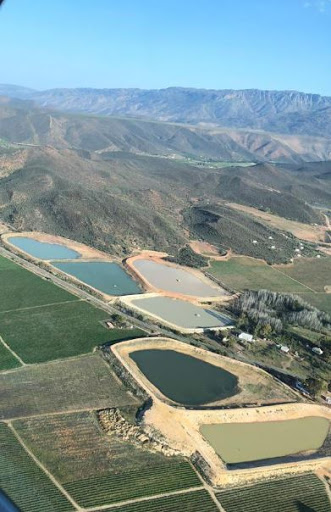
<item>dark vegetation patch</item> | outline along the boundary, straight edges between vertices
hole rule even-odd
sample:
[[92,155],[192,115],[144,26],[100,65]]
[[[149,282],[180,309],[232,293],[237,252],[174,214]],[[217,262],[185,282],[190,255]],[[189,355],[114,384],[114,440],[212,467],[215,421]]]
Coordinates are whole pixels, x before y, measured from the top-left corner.
[[194,268],[199,268],[204,267],[208,265],[208,258],[205,257],[194,252],[188,244],[184,248],[179,249],[175,256],[170,256],[164,259],[173,263]]

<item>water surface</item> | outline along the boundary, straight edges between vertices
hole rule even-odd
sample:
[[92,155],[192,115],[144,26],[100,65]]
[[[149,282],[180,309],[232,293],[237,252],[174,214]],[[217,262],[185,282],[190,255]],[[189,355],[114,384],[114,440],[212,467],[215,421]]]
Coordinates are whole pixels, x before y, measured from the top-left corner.
[[216,312],[195,305],[183,300],[159,296],[161,297],[148,297],[136,300],[132,300],[132,304],[147,313],[157,316],[170,323],[180,327],[189,329],[200,328],[212,328],[223,327],[232,323],[229,318]]
[[74,277],[86,284],[104,293],[117,296],[135,294],[141,293],[141,290],[137,283],[131,278],[119,264],[112,262],[52,262],[53,266]]
[[293,420],[246,423],[212,424],[201,426],[200,431],[225,463],[236,463],[260,460],[296,454],[307,451],[320,449],[328,433],[329,427],[329,421],[322,417],[306,417]]
[[191,296],[204,297],[216,297],[222,295],[223,291],[218,287],[212,286],[187,270],[169,266],[164,264],[145,259],[139,259],[133,262],[133,265],[153,287],[164,290],[169,292],[173,292]]
[[130,357],[149,380],[155,386],[168,398],[180,404],[193,406],[201,405],[230,397],[234,395],[238,392],[238,380],[236,376],[221,368],[213,365],[202,360],[174,350],[152,349],[131,352]]
[[34,257],[42,260],[61,259],[76,259],[81,256],[78,252],[69,248],[64,245],[53,243],[43,242],[27,237],[9,237],[8,240],[13,245]]

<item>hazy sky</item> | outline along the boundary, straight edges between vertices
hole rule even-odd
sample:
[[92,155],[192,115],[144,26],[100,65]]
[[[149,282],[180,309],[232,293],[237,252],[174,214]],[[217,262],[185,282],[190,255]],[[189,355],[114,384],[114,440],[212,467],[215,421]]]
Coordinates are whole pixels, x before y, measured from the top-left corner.
[[12,83],[40,89],[58,87],[93,87],[104,88],[125,87],[158,88],[173,86],[198,87],[219,89],[226,88],[294,89],[331,95],[331,0],[83,0],[6,0],[0,10],[0,83]]

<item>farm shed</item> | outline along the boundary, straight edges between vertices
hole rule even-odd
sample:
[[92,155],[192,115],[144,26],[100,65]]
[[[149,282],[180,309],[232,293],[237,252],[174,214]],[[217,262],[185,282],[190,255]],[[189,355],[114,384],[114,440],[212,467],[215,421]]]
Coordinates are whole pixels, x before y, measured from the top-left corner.
[[244,341],[251,343],[255,341],[254,340],[253,335],[243,332],[237,337],[241,340]]

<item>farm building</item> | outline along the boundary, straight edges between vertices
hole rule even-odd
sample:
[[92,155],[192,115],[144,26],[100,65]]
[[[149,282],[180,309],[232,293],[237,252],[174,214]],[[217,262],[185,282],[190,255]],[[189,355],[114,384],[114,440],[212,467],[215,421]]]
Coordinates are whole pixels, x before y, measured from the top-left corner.
[[253,335],[243,332],[237,337],[242,341],[248,342],[250,343],[254,342],[254,340]]
[[286,345],[281,345],[280,348],[281,351],[285,353],[289,353],[290,350],[289,347],[285,346]]
[[318,355],[322,355],[323,354],[323,350],[321,348],[317,347],[313,347],[312,349],[312,353],[313,352]]

